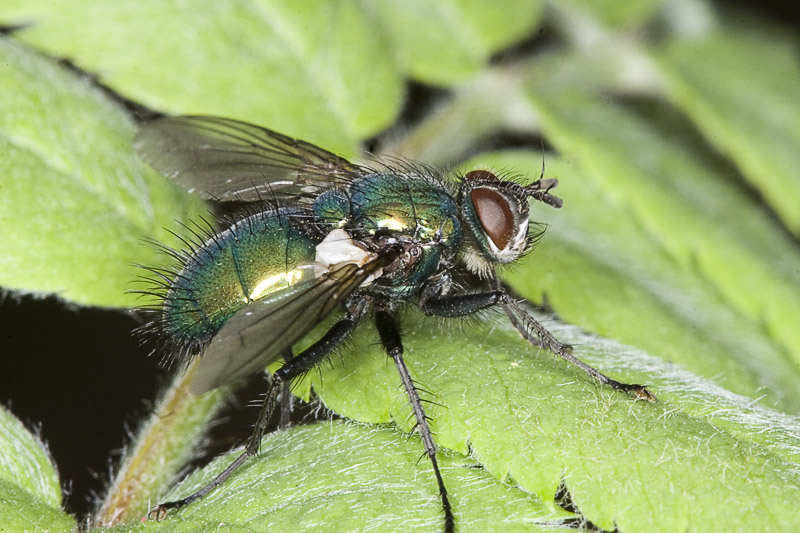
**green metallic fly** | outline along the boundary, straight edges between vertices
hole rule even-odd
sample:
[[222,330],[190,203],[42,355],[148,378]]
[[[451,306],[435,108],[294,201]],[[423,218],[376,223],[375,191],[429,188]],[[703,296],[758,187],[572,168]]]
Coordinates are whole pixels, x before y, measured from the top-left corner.
[[[201,394],[254,373],[283,358],[286,363],[272,374],[262,410],[244,452],[210,484],[186,498],[157,506],[150,514],[161,519],[167,511],[193,502],[224,482],[235,469],[256,453],[285,385],[321,363],[348,338],[361,323],[372,320],[388,355],[393,359],[413,410],[417,428],[437,481],[444,514],[444,531],[453,531],[456,523],[436,458],[437,450],[420,397],[403,359],[403,346],[396,316],[402,306],[414,303],[427,315],[458,318],[491,308],[502,308],[522,337],[533,345],[545,347],[606,385],[652,402],[655,398],[644,386],[619,383],[579,360],[503,289],[495,273],[496,266],[513,262],[532,248],[539,234],[529,234],[529,200],[535,200],[559,209],[563,202],[551,193],[558,181],[544,178],[525,186],[477,169],[449,181],[429,166],[406,162],[370,167],[353,164],[319,147],[243,122],[215,117],[188,116],[158,119],[144,127],[134,142],[142,159],[189,191],[216,202],[249,202],[243,214],[223,222],[222,228],[199,232],[183,251],[167,250],[179,263],[172,269],[150,269],[158,278],[152,292],[161,298],[153,320],[145,329],[161,338],[161,350],[184,364],[199,355],[191,387],[193,394]],[[319,340],[295,356],[291,347],[334,312],[340,317]]]

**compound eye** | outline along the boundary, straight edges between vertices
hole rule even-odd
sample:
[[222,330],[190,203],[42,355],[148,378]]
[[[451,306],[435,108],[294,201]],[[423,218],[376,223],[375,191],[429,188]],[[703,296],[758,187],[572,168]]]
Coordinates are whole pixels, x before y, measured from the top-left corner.
[[503,196],[493,189],[479,187],[471,190],[471,199],[479,220],[486,233],[499,250],[504,250],[510,244],[514,231],[514,219],[511,208],[508,202]]
[[468,180],[496,181],[497,181],[497,177],[491,172],[486,170],[473,170],[465,173],[465,178]]

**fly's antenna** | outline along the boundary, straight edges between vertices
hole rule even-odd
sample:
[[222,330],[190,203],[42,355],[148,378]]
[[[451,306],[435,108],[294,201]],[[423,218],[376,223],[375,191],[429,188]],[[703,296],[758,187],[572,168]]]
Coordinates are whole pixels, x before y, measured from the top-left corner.
[[556,208],[561,208],[563,204],[562,199],[554,195],[549,194],[550,190],[555,189],[558,185],[558,179],[544,179],[545,169],[545,147],[542,139],[540,139],[542,150],[542,164],[540,176],[538,180],[524,188],[525,192],[528,196],[547,204]]
[[542,166],[539,180],[540,182],[543,178],[545,173],[545,150],[544,143],[542,138],[539,138],[540,142],[542,151]]
[[550,194],[550,191],[558,186],[558,179],[544,179],[540,178],[540,179],[524,188],[526,195],[537,200],[547,204],[555,208],[561,208],[563,204],[563,200],[560,197]]

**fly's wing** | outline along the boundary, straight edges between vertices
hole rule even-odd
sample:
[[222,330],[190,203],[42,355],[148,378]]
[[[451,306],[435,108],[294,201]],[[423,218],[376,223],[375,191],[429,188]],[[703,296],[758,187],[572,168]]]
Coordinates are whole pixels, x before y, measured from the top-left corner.
[[360,172],[359,167],[336,155],[307,142],[288,137],[273,131],[236,120],[210,116],[181,116],[158,119],[144,126],[134,140],[134,147],[141,158],[160,173],[172,179],[190,192],[196,192],[203,198],[221,201],[253,201],[278,197],[303,197],[340,182],[344,183]]
[[235,380],[265,369],[271,363],[277,360],[295,343],[325,318],[372,275],[379,271],[384,265],[382,259],[375,259],[360,267],[350,262],[307,283],[302,283],[277,292],[271,296],[253,303],[242,309],[230,318],[215,336],[201,354],[190,388],[191,393],[198,395]]

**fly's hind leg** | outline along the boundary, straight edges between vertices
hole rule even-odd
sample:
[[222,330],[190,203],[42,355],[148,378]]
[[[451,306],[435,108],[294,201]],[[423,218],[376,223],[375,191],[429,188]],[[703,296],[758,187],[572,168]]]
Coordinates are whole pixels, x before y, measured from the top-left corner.
[[[291,416],[293,404],[293,398],[291,392],[291,382],[284,382],[281,387],[280,396],[280,414],[279,429],[287,429],[291,424]],[[288,348],[283,356],[286,362],[291,361],[294,357],[291,348]]]
[[226,481],[234,471],[250,458],[258,453],[260,443],[266,431],[270,419],[284,390],[288,387],[293,379],[303,374],[321,362],[346,340],[358,325],[356,319],[349,315],[333,325],[321,339],[294,358],[287,359],[286,363],[272,375],[253,433],[249,438],[245,446],[245,451],[241,454],[224,470],[209,483],[194,493],[182,499],[163,503],[152,509],[148,514],[148,518],[158,520],[162,519],[170,509],[179,509],[201,498]]

